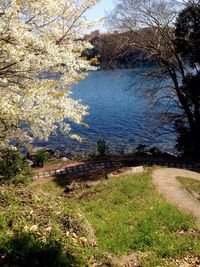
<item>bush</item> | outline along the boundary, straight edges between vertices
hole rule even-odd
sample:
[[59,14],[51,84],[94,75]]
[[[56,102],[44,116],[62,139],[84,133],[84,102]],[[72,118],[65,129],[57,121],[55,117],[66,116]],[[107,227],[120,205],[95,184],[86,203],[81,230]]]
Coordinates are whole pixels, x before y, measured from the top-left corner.
[[136,153],[139,154],[145,154],[146,152],[146,150],[147,146],[143,144],[139,144],[136,148]]
[[103,139],[101,139],[97,141],[97,150],[100,156],[104,156],[109,152],[109,148],[108,145],[107,145],[105,140]]
[[27,183],[31,179],[33,175],[33,171],[31,167],[29,166],[28,162],[25,161],[24,156],[24,155],[17,150],[9,149],[5,149],[1,151],[0,160],[0,179],[5,182],[22,183]]
[[35,157],[34,161],[34,165],[38,167],[43,167],[44,165],[47,161],[49,157],[48,151],[47,153],[45,150],[41,150],[39,151],[38,151]]
[[160,149],[156,147],[153,147],[149,149],[148,152],[153,156],[161,156],[166,155],[166,152],[165,152]]
[[50,239],[45,243],[36,239],[33,235],[23,234],[18,234],[18,236],[9,238],[0,245],[0,266],[5,267],[9,266],[12,267],[57,267],[84,266],[71,255],[69,253],[65,253],[63,247],[62,249],[61,244],[54,240]]

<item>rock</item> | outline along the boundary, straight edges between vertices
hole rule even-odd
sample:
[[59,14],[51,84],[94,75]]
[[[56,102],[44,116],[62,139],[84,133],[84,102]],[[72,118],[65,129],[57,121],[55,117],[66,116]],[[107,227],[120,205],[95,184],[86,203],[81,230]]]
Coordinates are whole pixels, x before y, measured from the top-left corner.
[[64,191],[64,193],[69,193],[73,191],[74,191],[72,187],[69,185],[67,185]]
[[48,227],[47,226],[46,231],[50,233],[51,231],[52,233],[52,227],[50,227],[52,226]]
[[28,159],[25,161],[30,165],[28,166],[33,166],[34,164],[34,162],[32,160]]
[[61,161],[65,162],[69,161],[69,158],[65,157],[63,157],[62,156]]
[[73,238],[77,239],[78,238],[77,234],[73,232],[71,235]]
[[36,232],[38,229],[38,225],[34,225],[32,226],[31,226],[29,230],[32,232]]
[[138,166],[136,167],[125,167],[118,170],[109,174],[108,177],[109,178],[113,176],[118,175],[125,174],[123,175],[130,174],[139,173],[144,172],[144,167],[142,166]]
[[47,147],[35,147],[31,149],[31,154],[35,155],[36,154],[38,153],[36,152],[42,151],[40,150],[47,151],[52,151],[52,149]]
[[60,158],[62,153],[58,150],[55,150],[53,154],[54,157],[59,158]]
[[89,181],[85,183],[85,185],[87,188],[100,184],[101,181],[97,180],[98,181]]
[[80,236],[79,241],[82,245],[84,245],[88,242],[87,238],[83,237],[81,237]]

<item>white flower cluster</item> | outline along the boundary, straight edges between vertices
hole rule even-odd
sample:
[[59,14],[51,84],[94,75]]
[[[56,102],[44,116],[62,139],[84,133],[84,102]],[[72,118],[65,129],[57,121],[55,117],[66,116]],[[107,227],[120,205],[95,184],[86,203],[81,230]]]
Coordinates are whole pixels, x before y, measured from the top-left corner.
[[82,105],[80,101],[76,101],[70,98],[70,87],[75,83],[86,77],[86,71],[93,69],[87,61],[81,56],[83,51],[92,46],[83,38],[88,25],[84,17],[84,13],[98,2],[98,0],[83,1],[69,0],[1,0],[0,3],[0,143],[3,145],[11,139],[16,139],[21,141],[30,142],[33,138],[48,139],[49,134],[53,132],[56,128],[61,127],[67,134],[70,130],[70,125],[63,122],[65,118],[78,124],[82,123],[83,116],[87,114],[87,107]]

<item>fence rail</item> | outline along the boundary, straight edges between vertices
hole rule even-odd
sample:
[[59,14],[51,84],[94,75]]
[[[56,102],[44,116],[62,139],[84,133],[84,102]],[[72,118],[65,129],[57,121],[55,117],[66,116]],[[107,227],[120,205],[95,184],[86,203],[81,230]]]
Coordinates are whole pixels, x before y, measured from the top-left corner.
[[107,170],[115,168],[115,169],[126,166],[141,166],[139,165],[146,166],[164,166],[173,168],[177,168],[186,169],[198,172],[200,172],[200,162],[190,161],[177,160],[155,159],[145,159],[133,158],[129,157],[131,158],[108,161],[92,162],[82,163],[79,165],[56,169],[57,170],[51,170],[46,172],[42,172],[36,173],[34,179],[42,178],[46,178],[54,176],[65,175],[70,175],[83,173]]
[[169,167],[176,168],[186,169],[198,172],[200,172],[200,162],[194,161],[173,160],[169,160],[147,159],[128,159],[123,161],[128,163],[129,164],[131,163],[135,166],[139,165],[150,166],[156,166],[156,165]]

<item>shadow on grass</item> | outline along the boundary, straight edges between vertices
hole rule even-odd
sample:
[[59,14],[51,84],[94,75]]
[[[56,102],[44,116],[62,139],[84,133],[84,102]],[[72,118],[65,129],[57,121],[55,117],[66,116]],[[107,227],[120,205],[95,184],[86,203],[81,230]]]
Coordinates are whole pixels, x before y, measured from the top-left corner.
[[49,239],[45,243],[39,240],[37,240],[35,236],[31,234],[19,234],[15,237],[9,237],[4,243],[0,245],[0,267],[34,267],[38,266],[43,267],[60,267],[81,266],[85,266],[78,261],[69,253],[64,252],[62,247],[57,241]]
[[92,170],[84,171],[79,173],[67,175],[55,175],[53,181],[59,185],[59,186],[64,187],[71,184],[74,181],[81,182],[96,181],[104,179],[108,179],[108,176],[110,173],[118,171],[122,167],[113,167],[108,169]]

